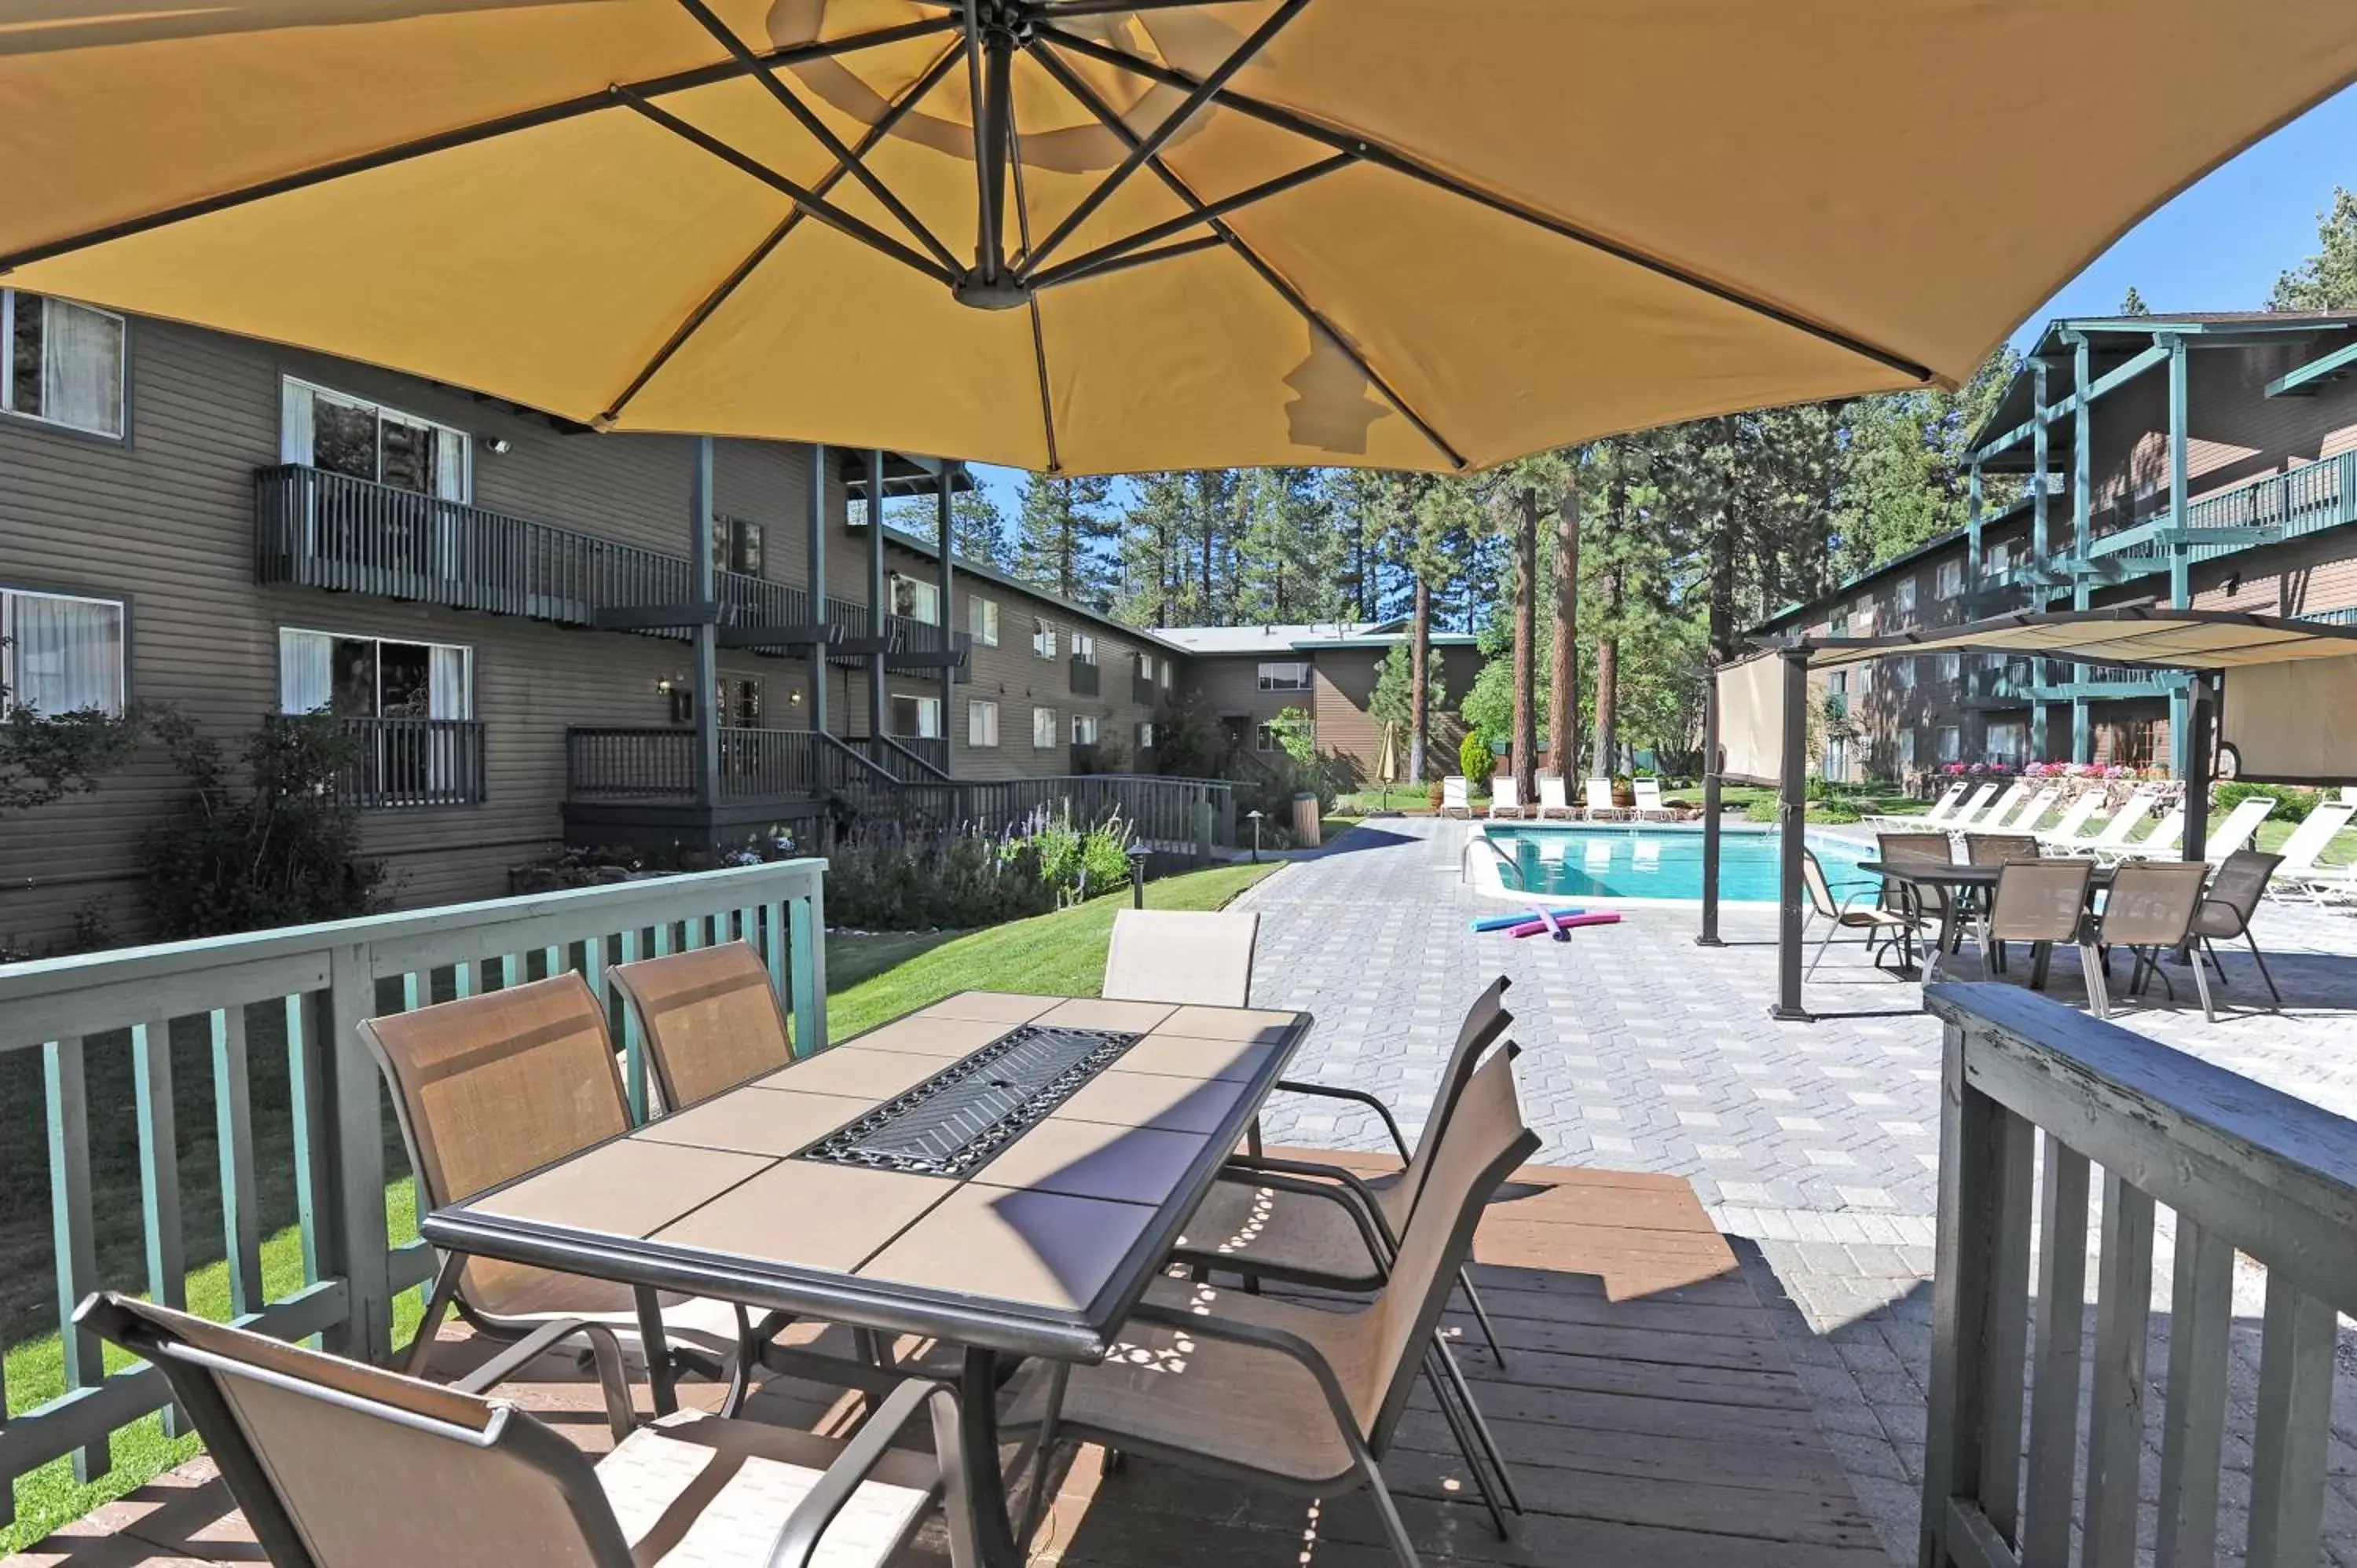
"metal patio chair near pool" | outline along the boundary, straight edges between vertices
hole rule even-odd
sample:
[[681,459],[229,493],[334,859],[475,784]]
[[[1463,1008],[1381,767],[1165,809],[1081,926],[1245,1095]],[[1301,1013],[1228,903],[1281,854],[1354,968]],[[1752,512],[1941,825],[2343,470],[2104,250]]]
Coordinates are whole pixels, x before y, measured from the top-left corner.
[[[2104,950],[2124,946],[2135,958],[2127,985],[2130,994],[2140,993],[2153,977],[2158,976],[2173,1003],[2175,988],[2161,965],[2162,955],[2184,946],[2191,939],[2210,868],[2205,862],[2135,862],[2120,867],[2107,894],[2094,937]],[[2206,1019],[2216,1020],[2206,965],[2198,961],[2190,965]],[[2110,999],[2106,991],[2098,1016],[2107,1016]]]
[[[1906,883],[1885,881],[1881,907],[1905,914],[1916,927],[1915,939],[1935,943],[1947,927],[1953,892],[1945,886],[1930,883]],[[1953,862],[1953,843],[1945,832],[1901,832],[1877,833],[1878,856],[1887,865],[1894,861],[1926,861],[1936,865]]]
[[[452,1386],[436,1385],[111,1293],[86,1299],[74,1321],[157,1367],[197,1429],[262,1550],[277,1568],[377,1568],[385,1563],[544,1564],[553,1568],[882,1568],[943,1499],[952,1568],[976,1568],[976,1530],[962,1487],[956,1393],[931,1380],[904,1380],[847,1443],[761,1423],[690,1412],[638,1425],[612,1332],[580,1319],[555,1320]],[[579,1339],[593,1352],[615,1448],[596,1461],[559,1432],[490,1391],[533,1359]],[[936,1457],[891,1446],[919,1414],[930,1415]]]
[[1105,999],[1236,1007],[1248,1007],[1259,922],[1258,913],[1244,910],[1191,911],[1125,909],[1115,914],[1101,994]]
[[1815,851],[1803,849],[1803,877],[1810,902],[1809,917],[1824,920],[1828,927],[1805,973],[1812,976],[1837,935],[1846,930],[1863,931],[1870,957],[1878,968],[1880,949],[1888,943],[1910,942],[1917,924],[1906,912],[1883,906],[1883,889],[1878,886],[1860,889],[1844,898],[1835,898]]
[[[2244,940],[2276,1008],[2281,1009],[2282,998],[2249,925],[2259,902],[2281,865],[2283,856],[2245,849],[2228,854],[2210,880],[2193,920],[2192,930],[2211,961],[2216,963],[2214,940]],[[2223,984],[2223,967],[2220,964],[2221,981]]]
[[[2087,991],[2101,1017],[2107,992],[2087,900],[2095,867],[2086,860],[2071,857],[2016,860],[2002,864],[1987,904],[1975,923],[1985,973],[1995,978],[1996,957],[2008,942],[2023,942],[2036,950],[2068,944],[2078,950]],[[1938,962],[1936,949],[1933,965],[1926,970],[1926,984]]]
[[[1455,1405],[1463,1386],[1435,1335],[1448,1297],[1467,1260],[1485,1204],[1540,1145],[1519,1112],[1510,1050],[1497,1050],[1470,1076],[1381,1293],[1351,1309],[1337,1311],[1170,1278],[1154,1282],[1103,1364],[1075,1369],[1060,1364],[1026,1391],[1013,1424],[1039,1426],[1040,1455],[1028,1513],[1036,1520],[1055,1444],[1077,1440],[1297,1495],[1327,1498],[1360,1485],[1369,1488],[1388,1544],[1403,1568],[1417,1568],[1420,1560],[1381,1471],[1418,1375],[1424,1376],[1467,1456],[1495,1447],[1461,1423],[1480,1424],[1478,1411]],[[1472,1464],[1501,1537],[1512,1532],[1501,1501],[1520,1511],[1502,1468],[1493,1479]]]

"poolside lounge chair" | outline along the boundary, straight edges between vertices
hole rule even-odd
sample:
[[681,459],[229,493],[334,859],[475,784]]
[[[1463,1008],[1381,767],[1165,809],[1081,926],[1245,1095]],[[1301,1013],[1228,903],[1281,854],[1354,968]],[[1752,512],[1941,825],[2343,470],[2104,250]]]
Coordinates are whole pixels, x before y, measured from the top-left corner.
[[[284,1568],[376,1568],[384,1563],[562,1564],[569,1568],[631,1568],[661,1562],[764,1568],[877,1568],[896,1556],[944,1492],[951,1562],[959,1568],[978,1563],[975,1522],[963,1482],[957,1394],[946,1383],[905,1380],[847,1443],[774,1424],[693,1412],[637,1425],[612,1332],[583,1320],[557,1320],[452,1386],[435,1385],[124,1296],[102,1293],[84,1301],[74,1321],[156,1367],[195,1425],[264,1555]],[[575,1339],[586,1340],[595,1358],[615,1448],[595,1461],[568,1437],[506,1401],[482,1397],[529,1362]],[[891,1446],[920,1412],[931,1417],[937,1458]]]
[[2175,859],[2184,829],[2185,812],[2181,806],[2170,808],[2145,838],[2097,846],[2093,852],[2094,858],[2104,864],[2117,864],[2130,860],[2147,860],[2158,858]]
[[[2205,847],[2205,857],[2214,865],[2245,846],[2277,804],[2276,798],[2254,796],[2239,803],[2221,824],[2215,836]],[[2173,813],[2151,837],[2136,843],[2121,846],[2112,853],[2120,858],[2179,858],[2178,844],[2182,836],[2182,813]],[[2163,832],[2173,823],[2178,831],[2163,842]]]
[[1101,996],[1110,999],[1237,1007],[1248,1006],[1258,927],[1257,912],[1124,909],[1115,914]]
[[[2126,947],[2136,958],[2127,986],[2132,994],[2140,992],[2152,977],[2158,976],[2174,1000],[2173,985],[2160,965],[2162,954],[2183,946],[2190,938],[2210,869],[2205,863],[2178,861],[2129,863],[2119,869],[2106,896],[2095,939],[2104,948]],[[2206,1020],[2216,1020],[2205,963],[2191,964]],[[2107,1016],[2110,1000],[2107,984],[2098,1003],[2096,1016]]]
[[1443,790],[1441,814],[1444,818],[1454,814],[1470,817],[1469,794],[1469,783],[1465,776],[1445,776],[1442,781]]
[[680,1109],[792,1063],[789,1029],[768,970],[751,943],[739,940],[608,968],[606,973],[635,1013],[643,1032],[661,1108]]
[[1828,927],[1805,973],[1812,976],[1835,937],[1843,930],[1865,931],[1869,957],[1879,967],[1878,949],[1892,942],[1900,946],[1903,957],[1906,945],[1911,941],[1917,922],[1903,911],[1883,907],[1880,887],[1861,889],[1844,899],[1835,899],[1815,852],[1805,848],[1802,851],[1804,882],[1810,903],[1807,917],[1824,919]]
[[[1329,1499],[1362,1485],[1369,1490],[1385,1540],[1403,1568],[1418,1568],[1419,1557],[1381,1471],[1420,1373],[1465,1453],[1493,1452],[1437,1328],[1489,1198],[1541,1142],[1524,1124],[1515,1093],[1510,1051],[1495,1051],[1469,1079],[1379,1294],[1342,1311],[1167,1278],[1152,1282],[1103,1363],[1082,1368],[1056,1362],[1019,1397],[1009,1427],[1038,1427],[1039,1457],[1026,1520],[1036,1516],[1056,1444],[1078,1440],[1287,1493]],[[1520,1510],[1503,1469],[1493,1479],[1472,1466],[1501,1537],[1510,1530],[1501,1502]]]
[[1625,820],[1629,814],[1628,810],[1615,805],[1610,779],[1603,778],[1590,778],[1584,782],[1584,816],[1590,821]]
[[1568,820],[1577,815],[1568,799],[1566,780],[1559,775],[1541,776],[1538,781],[1539,800],[1537,815],[1542,821],[1552,815],[1559,815]]
[[2149,815],[2158,804],[2158,793],[2145,788],[2133,792],[2107,820],[2099,832],[2074,836],[2041,835],[2047,848],[2068,854],[2096,854],[2126,842],[2129,833]]
[[1924,813],[1876,813],[1867,816],[1865,821],[1870,823],[1889,822],[1914,826],[1936,825],[1946,822],[1963,802],[1964,799],[1975,787],[1967,781],[1961,780],[1951,785],[1932,804],[1929,811]]
[[1524,808],[1520,797],[1518,781],[1512,774],[1502,774],[1493,779],[1491,798],[1487,815],[1491,819],[1505,817],[1520,819],[1524,816]]
[[2357,813],[2357,805],[2344,800],[2319,800],[2287,839],[2281,848],[2281,861],[2268,886],[2266,896],[2273,899],[2298,898],[2319,903],[2326,896],[2357,891],[2357,880],[2352,880],[2349,866],[2321,866],[2319,860],[2339,832]]
[[1971,810],[1961,811],[1944,826],[1958,832],[1993,827],[2002,822],[2030,790],[2027,783],[2018,781],[1998,790],[1994,800],[1986,801],[1977,812]]
[[1985,825],[1987,829],[2019,832],[2031,830],[2045,815],[2061,795],[2060,788],[2049,788],[2039,791],[2025,802],[2009,819],[1988,821]]
[[1677,814],[1667,807],[1663,799],[1658,779],[1643,778],[1633,780],[1634,815],[1641,820],[1674,820]]
[[2052,828],[2044,830],[2032,830],[2041,844],[2050,848],[2074,841],[2082,829],[2104,802],[2104,792],[2097,789],[2085,790],[2071,800]]
[[2211,961],[2216,962],[2213,940],[2241,938],[2248,944],[2256,967],[2278,1011],[2282,999],[2249,926],[2258,902],[2282,863],[2283,856],[2242,848],[2224,857],[2205,890],[2191,929]]

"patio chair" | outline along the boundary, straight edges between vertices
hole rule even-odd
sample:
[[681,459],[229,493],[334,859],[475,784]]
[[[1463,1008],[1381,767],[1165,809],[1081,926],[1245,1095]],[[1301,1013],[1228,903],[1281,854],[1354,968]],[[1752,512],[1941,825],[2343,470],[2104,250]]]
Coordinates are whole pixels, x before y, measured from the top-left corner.
[[2029,832],[2052,807],[2061,795],[2060,788],[2049,788],[2039,791],[2025,801],[2010,818],[2001,821],[1992,820],[1986,825],[1988,829],[2003,832]]
[[1615,804],[1611,782],[1609,779],[1593,778],[1586,780],[1584,786],[1584,815],[1588,821],[1626,820],[1628,811]]
[[1677,814],[1667,806],[1663,799],[1658,779],[1641,778],[1633,780],[1634,815],[1641,820],[1674,820]]
[[2095,833],[2065,837],[2058,833],[2041,836],[2041,842],[2050,849],[2064,854],[2097,854],[2127,841],[2128,835],[2150,815],[2159,802],[2158,793],[2142,788],[2130,795]]
[[[1949,888],[1934,884],[1903,883],[1885,880],[1880,907],[1907,915],[1916,927],[1919,937],[1927,931],[1934,942],[1946,921],[1951,894]],[[1878,856],[1886,863],[1913,859],[1943,865],[1953,861],[1953,842],[1945,832],[1905,832],[1877,834]]]
[[1523,804],[1520,799],[1518,780],[1512,774],[1501,774],[1492,779],[1491,797],[1487,814],[1490,819],[1503,817],[1519,819],[1524,816]]
[[1964,834],[1966,864],[2002,865],[2013,860],[2030,860],[2040,858],[2039,842],[2034,835],[2024,833],[1975,832]]
[[606,972],[640,1020],[662,1109],[680,1109],[790,1065],[793,1059],[787,1023],[767,968],[751,943],[741,940],[610,967]]
[[[2210,869],[2205,862],[2135,862],[2120,867],[2105,897],[2095,937],[2104,949],[2126,947],[2136,959],[2127,986],[2131,993],[2140,993],[2154,975],[2159,977],[2173,1002],[2175,988],[2160,966],[2163,953],[2184,947],[2190,939]],[[2216,1019],[2205,964],[2196,961],[2191,967],[2207,1021]],[[2108,991],[2096,1015],[2108,1015]]]
[[1889,822],[1913,826],[1938,824],[1947,821],[1973,788],[1969,782],[1958,781],[1948,788],[1932,804],[1929,811],[1924,813],[1871,813],[1864,819],[1867,823]]
[[2172,808],[2161,817],[2151,832],[2140,840],[2125,840],[2095,848],[2092,853],[2100,863],[2113,865],[2135,859],[2178,858],[2178,849],[2182,838],[2185,817],[2184,810],[2180,806]]
[[1559,815],[1568,820],[1577,815],[1567,797],[1566,780],[1559,775],[1544,776],[1538,780],[1539,802],[1537,816],[1543,821],[1553,815]]
[[2327,866],[2319,864],[2320,856],[2357,812],[2357,804],[2341,800],[2320,800],[2286,840],[2281,849],[2281,861],[2267,889],[2267,897],[2283,900],[2295,897],[2319,903],[2328,896],[2357,890],[2348,866]]
[[1469,781],[1465,776],[1446,776],[1442,780],[1443,790],[1441,816],[1460,815],[1470,818],[1469,791]]
[[[1297,1495],[1329,1498],[1358,1485],[1369,1489],[1387,1542],[1403,1568],[1419,1568],[1420,1560],[1379,1467],[1391,1447],[1416,1379],[1425,1376],[1463,1452],[1495,1449],[1464,1426],[1480,1420],[1436,1331],[1451,1286],[1466,1262],[1486,1201],[1540,1145],[1517,1104],[1510,1051],[1494,1051],[1469,1080],[1380,1294],[1341,1311],[1228,1291],[1202,1283],[1163,1278],[1152,1283],[1104,1363],[1079,1369],[1058,1363],[1024,1392],[1010,1425],[1039,1428],[1040,1458],[1027,1515],[1035,1519],[1054,1446],[1080,1440]],[[1494,1487],[1476,1463],[1474,1472],[1501,1537],[1512,1532],[1500,1499],[1519,1509],[1502,1469]]]
[[[2212,876],[2196,913],[2191,929],[2212,964],[2217,962],[2213,940],[2240,938],[2246,941],[2259,972],[2278,1012],[2283,1003],[2250,926],[2257,905],[2283,861],[2284,856],[2243,848],[2226,856]],[[2219,964],[2221,983],[2224,983],[2222,964]]]
[[1819,859],[1813,850],[1803,848],[1804,881],[1810,901],[1809,917],[1825,920],[1828,926],[1805,974],[1813,976],[1835,938],[1844,930],[1863,930],[1870,959],[1878,966],[1880,947],[1894,941],[1901,944],[1903,959],[1906,944],[1911,941],[1916,923],[1906,912],[1883,906],[1881,886],[1861,889],[1838,901],[1832,892]]
[[[660,1563],[713,1568],[879,1568],[909,1541],[938,1497],[943,1498],[952,1568],[978,1563],[976,1523],[963,1482],[957,1393],[930,1379],[902,1381],[851,1441],[689,1411],[647,1425],[636,1425],[613,1333],[582,1319],[556,1320],[450,1387],[428,1383],[109,1292],[86,1298],[74,1321],[156,1367],[193,1423],[264,1556],[280,1568],[376,1568],[388,1562],[635,1568]],[[595,1461],[563,1433],[490,1391],[541,1355],[579,1338],[592,1350],[616,1446]],[[931,1416],[935,1457],[890,1445],[920,1412]]]
[[2100,789],[2083,791],[2068,803],[2055,824],[2050,829],[2031,830],[2043,847],[2052,848],[2076,840],[2082,829],[2104,802],[2104,793]]
[[2100,1006],[2104,992],[2101,959],[2095,945],[2086,900],[2094,867],[2083,859],[2057,857],[2003,862],[1994,891],[1977,924],[1985,971],[1994,977],[1994,959],[2007,942],[2020,941],[2042,950],[2064,943],[2077,948],[2089,996]]
[[1115,914],[1101,995],[1109,999],[1235,1007],[1248,1006],[1259,918],[1254,911],[1185,911],[1124,909]]

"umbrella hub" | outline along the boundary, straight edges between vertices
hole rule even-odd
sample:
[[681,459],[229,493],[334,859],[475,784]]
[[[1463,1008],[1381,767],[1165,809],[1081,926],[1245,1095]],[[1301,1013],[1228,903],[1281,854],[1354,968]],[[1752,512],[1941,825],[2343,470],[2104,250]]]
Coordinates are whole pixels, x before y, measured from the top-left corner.
[[1033,299],[1033,290],[1028,282],[1018,277],[1003,264],[996,277],[988,277],[978,268],[967,270],[952,286],[952,295],[960,303],[974,308],[996,311],[1020,307]]

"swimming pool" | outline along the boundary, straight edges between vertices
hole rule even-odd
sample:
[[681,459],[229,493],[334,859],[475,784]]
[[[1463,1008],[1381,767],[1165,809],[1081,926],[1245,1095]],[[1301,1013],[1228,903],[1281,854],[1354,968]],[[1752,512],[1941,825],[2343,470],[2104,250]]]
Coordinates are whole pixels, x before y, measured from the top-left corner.
[[[1502,876],[1507,890],[1569,897],[1700,900],[1703,834],[1699,827],[1489,823],[1486,834],[1513,859],[1522,877]],[[1775,903],[1779,893],[1778,834],[1770,829],[1727,825],[1721,839],[1720,897],[1727,901]],[[1813,834],[1810,841],[1837,897],[1872,881],[1857,871],[1857,862],[1871,855],[1871,846]]]

